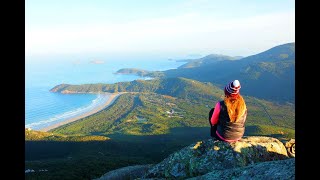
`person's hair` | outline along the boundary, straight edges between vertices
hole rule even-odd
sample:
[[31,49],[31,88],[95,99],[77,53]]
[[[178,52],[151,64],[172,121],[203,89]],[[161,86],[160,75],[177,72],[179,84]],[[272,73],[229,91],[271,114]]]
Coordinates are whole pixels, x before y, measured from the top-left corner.
[[234,97],[226,95],[224,99],[224,102],[227,108],[228,114],[231,122],[237,122],[240,117],[244,114],[246,110],[246,106],[245,102],[243,98],[240,94],[236,94],[238,95]]

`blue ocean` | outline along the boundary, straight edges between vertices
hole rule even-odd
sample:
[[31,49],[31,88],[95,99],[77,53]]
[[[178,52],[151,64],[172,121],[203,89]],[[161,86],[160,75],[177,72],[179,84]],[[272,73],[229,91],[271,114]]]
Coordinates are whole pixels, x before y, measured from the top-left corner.
[[127,57],[105,57],[101,56],[97,58],[88,56],[79,57],[65,56],[44,56],[40,57],[26,57],[25,70],[25,127],[37,130],[78,115],[85,113],[102,104],[109,98],[108,95],[94,94],[63,94],[50,92],[50,89],[59,84],[65,83],[70,84],[108,83],[112,83],[136,80],[137,79],[147,79],[133,75],[125,75],[113,74],[118,70],[122,68],[138,68],[148,70],[161,70],[173,69],[183,64],[183,62],[178,62],[162,57]]

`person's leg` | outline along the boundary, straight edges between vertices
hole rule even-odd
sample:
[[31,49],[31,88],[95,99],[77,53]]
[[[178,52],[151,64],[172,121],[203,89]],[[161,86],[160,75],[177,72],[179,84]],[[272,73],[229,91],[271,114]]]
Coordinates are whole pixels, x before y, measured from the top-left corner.
[[215,108],[212,108],[209,112],[209,122],[212,127],[211,121],[210,121],[213,114]]
[[215,142],[215,140],[219,140],[221,141],[223,140],[219,138],[216,133],[217,127],[217,125],[213,126],[212,127],[211,118],[212,117],[214,110],[214,108],[212,108],[209,113],[209,117],[210,131],[210,135],[213,139]]
[[210,130],[210,135],[211,137],[215,137],[215,132],[216,128],[213,128],[212,124],[211,123],[211,118],[214,111],[214,108],[212,108],[209,112],[209,116],[208,120],[209,118]]

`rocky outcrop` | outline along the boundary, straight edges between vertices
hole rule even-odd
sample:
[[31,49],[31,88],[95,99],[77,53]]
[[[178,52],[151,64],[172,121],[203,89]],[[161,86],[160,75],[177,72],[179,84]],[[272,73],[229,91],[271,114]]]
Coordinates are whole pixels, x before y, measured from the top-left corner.
[[50,92],[60,92],[69,86],[71,85],[68,84],[62,84],[58,85],[54,87],[51,89],[50,88]]
[[243,137],[240,141],[233,143],[228,143],[221,141],[209,139],[209,140],[198,142],[170,155],[170,156],[148,170],[144,177],[147,178],[160,178],[183,179],[190,177],[194,177],[206,174],[213,171],[242,167],[255,164],[259,162],[288,159],[289,158],[287,151],[283,143],[276,138],[256,136]]
[[[128,174],[135,174],[135,167],[130,173],[130,169],[120,169],[110,172],[111,174],[117,174],[117,179],[155,180],[166,179],[193,179],[191,180],[218,179],[295,179],[295,162],[294,149],[295,143],[294,139],[282,142],[275,138],[262,136],[249,136],[233,143],[229,143],[217,140],[210,139],[194,143],[170,155],[160,163],[153,165],[144,166],[142,171],[140,170],[137,176],[128,178]],[[114,177],[107,173],[109,178]],[[124,171],[123,175],[120,174]]]

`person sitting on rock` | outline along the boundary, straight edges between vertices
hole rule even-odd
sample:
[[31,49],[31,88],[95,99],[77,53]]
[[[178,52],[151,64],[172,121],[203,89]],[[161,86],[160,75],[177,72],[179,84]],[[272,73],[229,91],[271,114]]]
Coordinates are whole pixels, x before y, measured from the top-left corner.
[[224,93],[225,95],[224,100],[217,102],[214,108],[211,109],[209,113],[209,121],[211,129],[210,135],[214,138],[220,140],[228,142],[235,142],[241,139],[244,134],[245,128],[245,123],[247,114],[247,110],[245,101],[240,94],[240,90],[241,86],[239,80],[234,80],[226,85],[224,89]]

